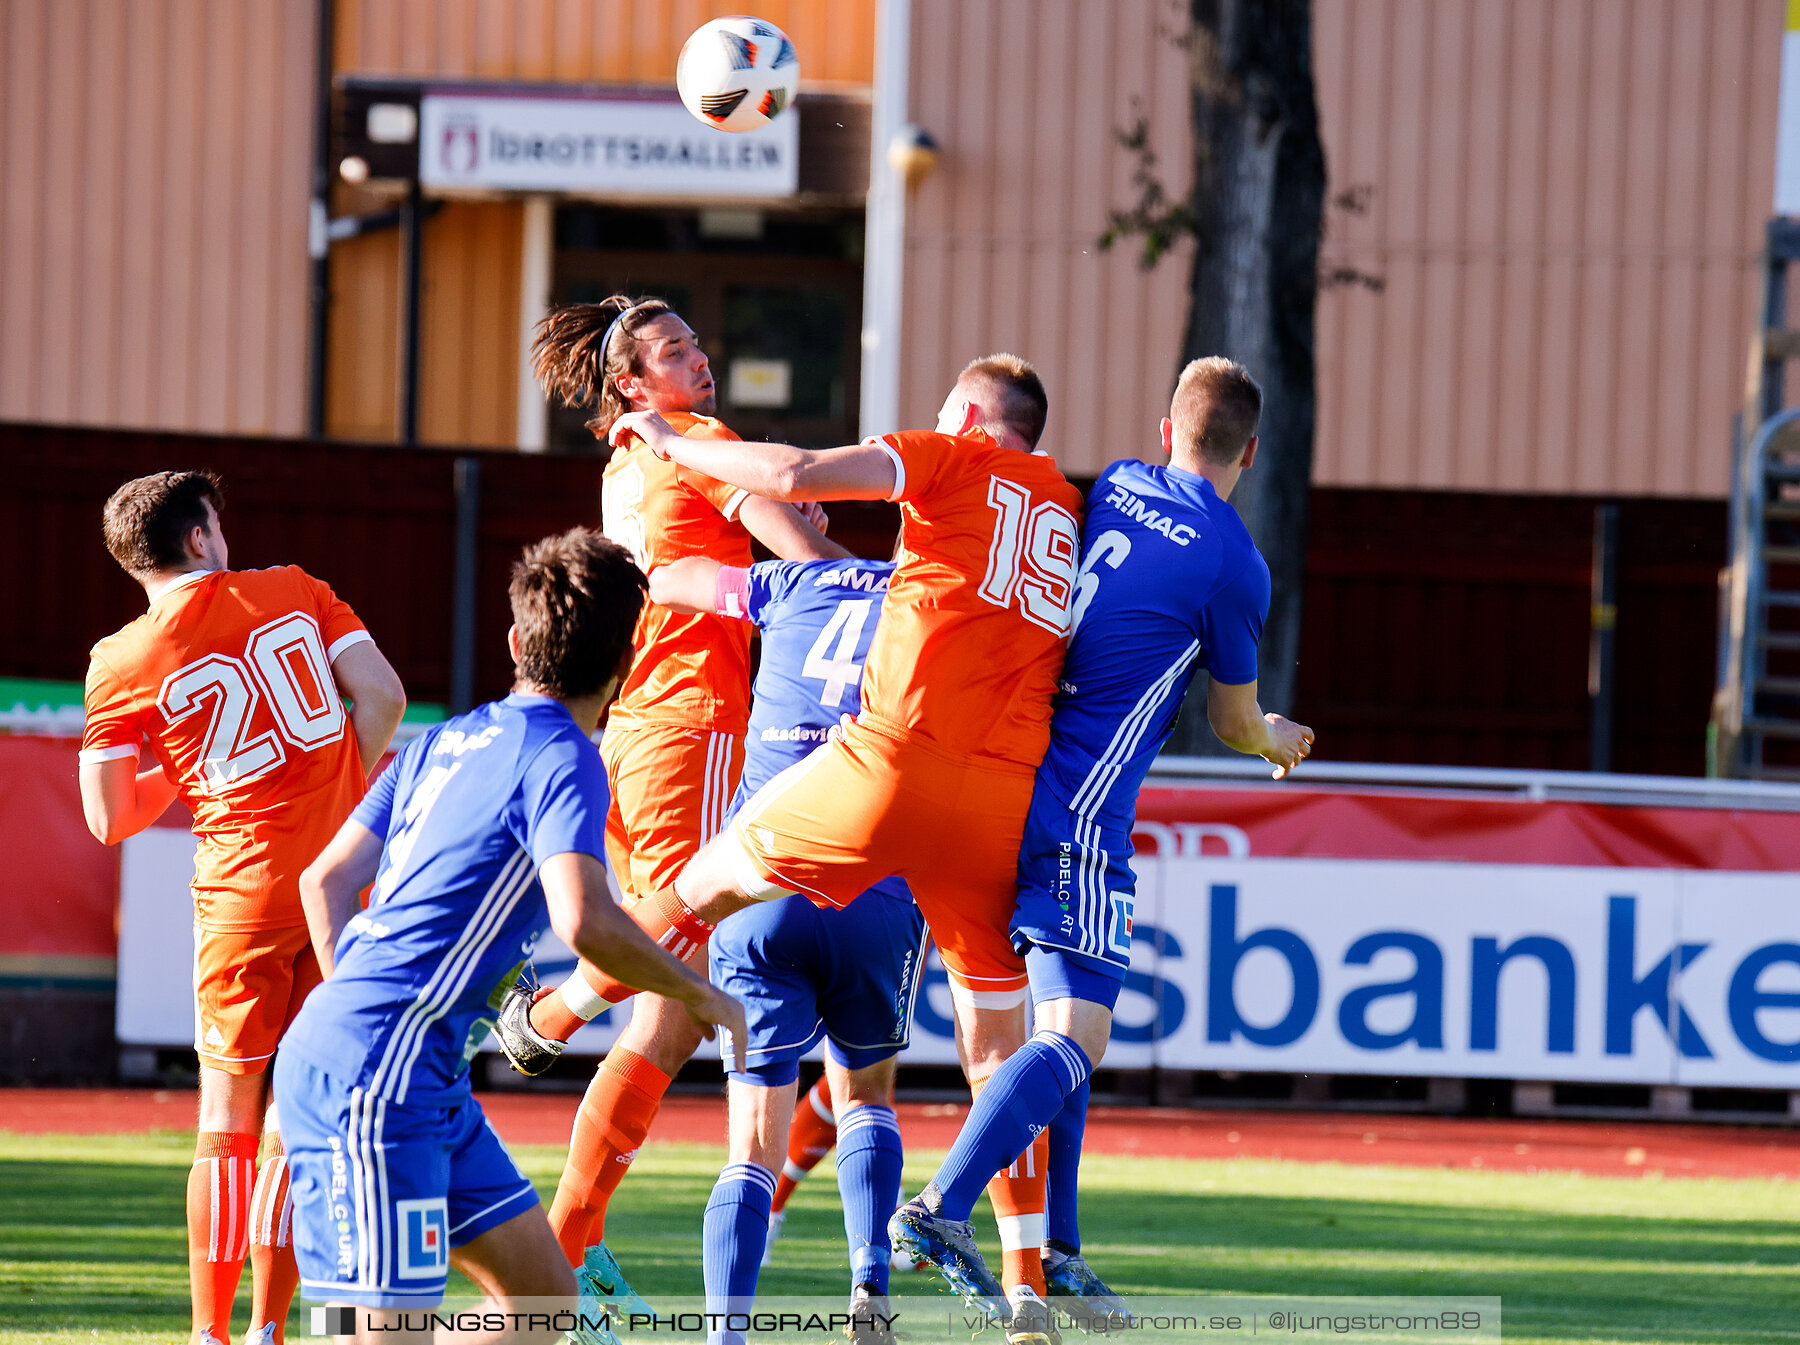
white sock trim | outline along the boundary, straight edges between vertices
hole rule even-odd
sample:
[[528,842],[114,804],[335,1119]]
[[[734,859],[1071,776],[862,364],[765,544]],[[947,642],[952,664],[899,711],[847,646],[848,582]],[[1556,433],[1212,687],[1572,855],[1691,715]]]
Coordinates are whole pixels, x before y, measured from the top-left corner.
[[954,1002],[968,1007],[982,1009],[1013,1009],[1025,1003],[1029,988],[1025,986],[1009,990],[977,990],[963,985],[952,977],[949,981],[950,992]]
[[1002,1248],[1007,1251],[1018,1251],[1027,1248],[1041,1248],[1044,1239],[1045,1213],[1007,1216],[995,1216]]
[[611,1005],[589,984],[579,968],[564,981],[558,991],[566,1007],[584,1022],[589,1021]]

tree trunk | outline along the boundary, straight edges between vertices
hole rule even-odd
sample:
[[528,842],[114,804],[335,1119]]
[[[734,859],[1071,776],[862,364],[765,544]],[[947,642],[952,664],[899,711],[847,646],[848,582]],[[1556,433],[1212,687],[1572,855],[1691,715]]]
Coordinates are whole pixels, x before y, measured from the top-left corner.
[[[1310,0],[1191,0],[1190,50],[1195,173],[1192,206],[1196,248],[1183,361],[1220,353],[1244,363],[1264,391],[1259,454],[1231,497],[1272,571],[1272,601],[1259,653],[1259,692],[1263,708],[1287,712],[1294,706],[1315,414],[1314,324],[1325,179],[1311,64]],[[1205,723],[1203,677],[1191,694],[1168,750],[1175,752],[1222,752]]]

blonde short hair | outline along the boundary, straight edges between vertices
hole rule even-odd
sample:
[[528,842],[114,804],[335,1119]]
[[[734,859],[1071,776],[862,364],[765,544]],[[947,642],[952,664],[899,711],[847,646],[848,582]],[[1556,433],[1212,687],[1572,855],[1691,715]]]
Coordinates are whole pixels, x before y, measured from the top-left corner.
[[1196,453],[1213,465],[1228,466],[1236,463],[1257,431],[1262,407],[1262,390],[1242,365],[1221,356],[1196,359],[1183,368],[1171,403],[1170,418],[1174,426],[1173,441],[1176,452]]

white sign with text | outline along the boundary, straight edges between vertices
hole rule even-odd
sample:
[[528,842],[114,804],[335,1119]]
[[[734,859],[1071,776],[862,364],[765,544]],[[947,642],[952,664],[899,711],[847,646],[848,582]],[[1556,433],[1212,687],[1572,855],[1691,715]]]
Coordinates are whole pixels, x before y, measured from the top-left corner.
[[[1721,1087],[1800,1088],[1800,875],[1559,866],[1208,857],[1141,860],[1132,967],[1119,1002],[1107,1066],[1613,1082]],[[191,836],[155,828],[124,845],[117,1031],[122,1042],[176,1046],[191,1043]],[[954,1064],[948,984],[933,954],[918,995],[908,1062]],[[628,1018],[629,1005],[610,1010],[574,1037],[572,1052],[601,1054]],[[539,975],[554,984],[574,969],[573,953],[547,933],[534,956]]]
[[427,92],[421,102],[420,181],[426,190],[513,191],[605,196],[774,198],[794,195],[798,188],[799,122],[793,110],[754,132],[726,133],[699,122],[677,99],[546,97]]

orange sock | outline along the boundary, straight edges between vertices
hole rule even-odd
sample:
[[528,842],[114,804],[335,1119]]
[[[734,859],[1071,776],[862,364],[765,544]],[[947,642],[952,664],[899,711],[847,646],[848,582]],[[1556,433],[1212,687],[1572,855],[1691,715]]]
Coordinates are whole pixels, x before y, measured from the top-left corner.
[[836,1120],[832,1110],[826,1081],[822,1076],[795,1109],[787,1142],[787,1157],[778,1179],[771,1207],[772,1214],[782,1211],[796,1187],[821,1161],[836,1143]]
[[581,1265],[586,1248],[603,1241],[606,1208],[653,1123],[671,1077],[640,1055],[616,1046],[602,1062],[582,1102],[573,1127],[568,1158],[550,1212],[550,1225],[572,1267]]
[[1048,1133],[1040,1133],[1014,1164],[991,1181],[986,1189],[995,1211],[1002,1248],[1002,1281],[1008,1291],[1020,1284],[1029,1285],[1041,1298],[1047,1295],[1041,1260],[1046,1206]]
[[[637,989],[617,980],[584,959],[562,986],[539,995],[530,1012],[531,1025],[541,1034],[565,1042],[584,1024],[609,1005],[616,1004],[638,993]],[[670,886],[642,899],[627,899],[621,906],[652,939],[683,962],[705,945],[714,926],[696,916]]]
[[249,1207],[250,1233],[249,1257],[252,1270],[252,1330],[273,1321],[275,1345],[284,1344],[286,1319],[297,1287],[299,1275],[291,1238],[291,1207],[289,1201],[289,1178],[284,1148],[278,1134],[266,1135],[266,1146]]
[[197,1137],[195,1159],[188,1182],[187,1199],[190,1280],[194,1335],[204,1330],[228,1345],[232,1306],[249,1242],[249,1208],[254,1181],[258,1136],[226,1132],[201,1132]]

